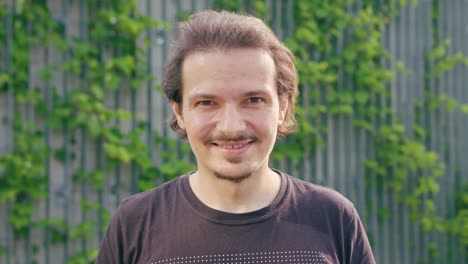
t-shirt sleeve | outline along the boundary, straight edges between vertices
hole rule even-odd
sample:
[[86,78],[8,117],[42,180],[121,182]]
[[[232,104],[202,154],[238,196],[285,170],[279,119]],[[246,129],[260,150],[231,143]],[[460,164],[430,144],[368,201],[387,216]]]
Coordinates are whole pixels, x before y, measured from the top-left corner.
[[120,263],[124,263],[124,256],[123,252],[124,244],[123,246],[124,241],[122,225],[121,217],[118,209],[112,218],[108,226],[100,245],[99,253],[96,259],[96,264]]
[[345,257],[348,260],[344,263],[357,264],[375,264],[375,260],[372,251],[369,241],[362,223],[355,208],[353,206],[349,225],[346,232]]

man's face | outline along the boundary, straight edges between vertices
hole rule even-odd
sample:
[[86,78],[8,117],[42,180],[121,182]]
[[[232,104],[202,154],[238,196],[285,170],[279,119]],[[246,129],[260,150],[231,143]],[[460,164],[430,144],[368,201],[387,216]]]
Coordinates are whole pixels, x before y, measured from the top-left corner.
[[181,105],[172,102],[172,106],[180,127],[186,130],[189,142],[197,160],[198,172],[203,175],[213,175],[220,178],[237,182],[248,177],[254,173],[266,173],[268,169],[268,160],[276,139],[278,126],[282,123],[287,109],[287,101],[280,103],[275,83],[275,68],[274,61],[268,53],[260,49],[253,49],[241,48],[224,51],[195,52],[186,58],[183,65],[182,76],[183,88],[182,95],[183,101]]

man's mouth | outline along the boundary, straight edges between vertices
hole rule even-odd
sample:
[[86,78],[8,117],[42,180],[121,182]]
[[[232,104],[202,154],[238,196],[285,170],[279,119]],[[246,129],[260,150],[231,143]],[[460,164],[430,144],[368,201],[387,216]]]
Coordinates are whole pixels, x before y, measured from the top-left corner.
[[230,155],[240,155],[246,152],[255,141],[253,140],[243,140],[241,141],[212,141],[211,143],[212,145],[217,147],[224,153]]
[[240,142],[232,141],[234,142],[226,141],[213,141],[212,144],[224,149],[240,149],[255,141],[252,140],[245,140]]
[[239,144],[237,145],[217,145],[220,147],[226,149],[237,149],[241,148],[247,144]]

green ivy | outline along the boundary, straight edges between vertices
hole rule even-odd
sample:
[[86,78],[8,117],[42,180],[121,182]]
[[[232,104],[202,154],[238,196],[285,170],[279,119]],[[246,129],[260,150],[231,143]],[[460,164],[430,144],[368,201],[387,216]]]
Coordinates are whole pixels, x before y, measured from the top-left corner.
[[460,250],[464,250],[466,252],[468,249],[468,183],[465,183],[459,191],[457,191],[455,195],[457,203],[456,204],[456,212],[455,217],[453,221],[449,222],[448,230],[454,234],[460,237],[460,241],[459,246]]
[[[9,202],[11,206],[8,219],[17,235],[21,237],[27,234],[30,222],[30,217],[34,210],[35,200],[47,197],[46,187],[48,183],[45,173],[44,157],[48,155],[48,150],[43,141],[42,131],[32,121],[32,116],[28,115],[30,105],[36,105],[43,100],[40,93],[29,86],[29,54],[24,51],[29,50],[32,43],[44,38],[44,32],[30,22],[29,18],[36,17],[38,21],[45,21],[44,9],[38,8],[21,13],[14,14],[11,30],[24,32],[24,28],[28,28],[37,35],[34,39],[29,40],[26,34],[14,34],[12,40],[13,44],[10,48],[11,52],[11,67],[1,72],[3,83],[0,91],[10,90],[14,97],[13,108],[10,118],[4,117],[3,122],[8,123],[13,130],[12,149],[10,153],[0,157],[0,173],[4,177],[0,177],[0,205]],[[2,4],[1,19],[5,22],[9,13]],[[5,29],[1,33],[5,40],[7,36]]]
[[[52,243],[57,244],[69,240],[85,240],[96,236],[97,231],[105,229],[110,219],[110,213],[100,203],[82,198],[81,207],[83,214],[98,215],[101,221],[86,219],[77,225],[68,226],[64,219],[31,219],[36,203],[47,196],[48,184],[45,165],[47,160],[54,159],[65,163],[66,159],[76,160],[76,154],[66,149],[52,149],[44,143],[45,128],[54,133],[62,133],[65,129],[69,136],[85,132],[91,140],[100,144],[105,155],[105,165],[89,170],[76,169],[71,180],[77,183],[83,183],[99,192],[105,188],[106,177],[120,166],[131,165],[136,169],[138,181],[137,192],[154,188],[157,179],[171,179],[182,171],[193,170],[195,165],[189,161],[181,161],[177,155],[164,155],[164,165],[157,167],[151,158],[147,144],[143,139],[149,125],[129,110],[111,108],[104,103],[106,95],[120,89],[136,90],[154,79],[146,68],[144,43],[148,44],[150,40],[139,38],[151,29],[158,28],[170,29],[167,23],[154,20],[136,11],[136,1],[87,1],[89,15],[87,27],[88,36],[84,39],[64,37],[63,27],[49,12],[46,1],[33,1],[26,6],[25,1],[17,1],[14,15],[11,8],[0,4],[0,20],[5,21],[13,15],[13,26],[8,30],[2,26],[0,33],[3,40],[12,37],[11,68],[0,71],[0,92],[14,94],[14,112],[10,118],[4,117],[4,122],[13,129],[13,150],[0,158],[0,204],[10,203],[9,222],[13,227],[17,240],[27,234],[31,228],[39,228],[47,230]],[[54,86],[44,87],[50,93],[53,109],[49,109],[43,91],[30,87],[29,71],[31,50],[37,47],[56,49],[65,59],[59,64],[46,66],[40,70],[40,76],[48,85],[57,74],[66,74],[68,78],[77,77],[81,80],[79,87],[71,87],[64,94]],[[97,248],[88,248],[69,257],[68,263],[92,263],[97,253]],[[168,153],[173,153],[182,146],[174,140],[154,134],[154,145],[168,146]],[[126,131],[120,126],[120,122],[135,122],[134,130]],[[43,120],[46,127],[39,127],[27,113],[35,113],[34,120]],[[75,136],[70,136],[68,144],[75,144]],[[188,147],[184,144],[182,154],[187,154]],[[1,41],[2,49],[6,49],[6,41]],[[2,54],[6,59],[8,54]]]

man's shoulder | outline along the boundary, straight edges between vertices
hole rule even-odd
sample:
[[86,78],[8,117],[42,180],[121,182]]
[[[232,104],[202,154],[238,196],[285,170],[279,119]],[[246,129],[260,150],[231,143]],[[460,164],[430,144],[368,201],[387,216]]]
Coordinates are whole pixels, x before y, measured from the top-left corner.
[[146,209],[155,207],[159,204],[166,202],[172,197],[170,196],[176,195],[178,186],[182,176],[181,176],[169,181],[164,183],[156,187],[146,191],[135,194],[123,199],[119,205],[118,212],[132,215],[139,214],[146,211]]
[[330,209],[346,210],[355,208],[354,207],[353,203],[343,195],[335,190],[324,186],[319,185],[299,179],[289,175],[287,175],[291,184],[291,193],[304,202],[309,205],[314,206],[318,206]]

